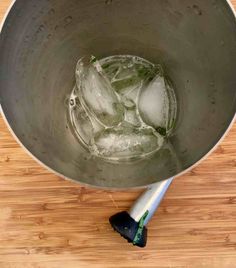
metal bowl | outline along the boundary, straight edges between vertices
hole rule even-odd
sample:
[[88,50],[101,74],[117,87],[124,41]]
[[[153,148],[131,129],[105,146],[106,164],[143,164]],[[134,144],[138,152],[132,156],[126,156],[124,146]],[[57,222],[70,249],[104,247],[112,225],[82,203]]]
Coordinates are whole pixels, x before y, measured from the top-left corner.
[[[146,186],[178,175],[194,165],[208,153],[219,141],[229,127],[234,117],[236,109],[236,20],[229,3],[223,0],[208,1],[204,0],[93,0],[26,0],[22,1],[16,0],[4,22],[0,37],[0,95],[2,110],[10,127],[20,142],[35,158],[58,174],[78,182],[93,186],[111,188],[129,188]],[[86,53],[102,57],[118,54],[137,55],[153,62],[163,64],[175,87],[179,107],[177,123],[173,134],[169,139],[170,147],[165,147],[151,158],[136,162],[116,164],[106,162],[100,159],[91,157],[88,151],[77,141],[68,125],[66,100],[75,83],[74,71],[77,60]]]

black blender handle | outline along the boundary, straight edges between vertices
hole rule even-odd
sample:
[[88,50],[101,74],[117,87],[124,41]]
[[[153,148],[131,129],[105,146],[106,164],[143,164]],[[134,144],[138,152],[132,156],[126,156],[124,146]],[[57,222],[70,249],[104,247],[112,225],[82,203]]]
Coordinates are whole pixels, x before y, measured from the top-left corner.
[[144,225],[142,226],[131,217],[128,212],[124,211],[111,216],[109,220],[111,225],[115,231],[116,231],[130,243],[139,247],[145,247],[147,242],[147,229]]
[[173,178],[157,183],[153,185],[144,192],[137,200],[131,209],[127,213],[126,211],[120,212],[110,217],[109,221],[114,230],[116,231],[130,243],[136,246],[141,247],[145,247],[147,242],[147,230],[146,226],[154,214],[156,210],[160,204],[173,179]]

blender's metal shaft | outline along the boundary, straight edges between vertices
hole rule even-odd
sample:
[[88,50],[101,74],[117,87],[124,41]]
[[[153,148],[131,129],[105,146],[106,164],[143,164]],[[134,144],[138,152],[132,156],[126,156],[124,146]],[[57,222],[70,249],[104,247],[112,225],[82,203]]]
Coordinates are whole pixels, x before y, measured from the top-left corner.
[[148,225],[147,224],[154,214],[161,202],[173,179],[173,178],[157,183],[150,187],[140,196],[132,207],[129,211],[130,216],[138,223],[145,214],[146,213],[147,215],[144,220],[144,225]]

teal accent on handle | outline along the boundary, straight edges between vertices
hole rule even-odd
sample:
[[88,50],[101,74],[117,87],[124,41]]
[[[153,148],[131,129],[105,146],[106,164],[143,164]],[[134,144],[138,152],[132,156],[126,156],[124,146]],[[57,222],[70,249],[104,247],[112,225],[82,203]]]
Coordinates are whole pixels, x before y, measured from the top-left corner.
[[145,225],[144,224],[145,220],[149,213],[148,209],[141,218],[139,222],[139,224],[138,229],[134,238],[133,243],[135,246],[138,243],[142,235],[143,229]]

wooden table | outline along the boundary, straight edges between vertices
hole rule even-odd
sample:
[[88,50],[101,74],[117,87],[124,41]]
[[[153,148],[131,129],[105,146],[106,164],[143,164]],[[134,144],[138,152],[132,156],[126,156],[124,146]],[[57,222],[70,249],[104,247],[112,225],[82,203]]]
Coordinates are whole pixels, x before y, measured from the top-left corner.
[[[127,267],[181,267],[232,268],[236,267],[236,124],[225,140],[211,156],[192,171],[177,179],[171,187],[156,215],[149,225],[149,237],[148,246],[144,249],[139,249],[128,244],[117,234],[112,230],[108,222],[109,216],[121,210],[128,209],[140,192],[114,192],[85,189],[77,184],[63,180],[41,167],[18,145],[10,134],[2,119],[0,119],[0,268],[40,268]],[[11,0],[0,0],[0,16],[2,17]],[[236,0],[232,2],[236,5]]]

